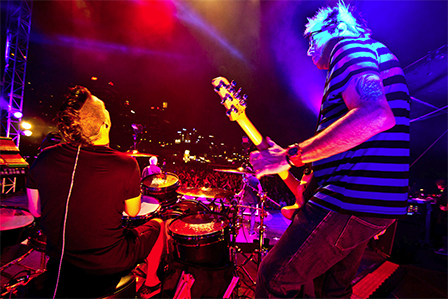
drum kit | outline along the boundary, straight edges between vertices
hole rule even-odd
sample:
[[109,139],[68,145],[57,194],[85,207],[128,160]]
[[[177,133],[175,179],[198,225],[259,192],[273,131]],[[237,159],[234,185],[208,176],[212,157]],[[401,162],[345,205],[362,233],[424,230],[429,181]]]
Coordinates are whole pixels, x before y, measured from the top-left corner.
[[[260,218],[259,235],[257,247],[254,252],[243,264],[252,259],[254,254],[258,255],[257,267],[267,250],[263,244],[266,227],[263,222],[266,215],[265,208],[266,198],[277,204],[264,193],[259,193],[260,200],[259,207],[241,205],[235,193],[221,188],[202,187],[198,188],[190,187],[180,187],[180,181],[176,174],[168,172],[163,173],[150,175],[142,179],[142,210],[149,197],[155,205],[154,197],[161,206],[154,206],[150,209],[131,219],[126,218],[126,222],[135,222],[135,225],[156,217],[165,220],[172,219],[168,227],[168,232],[174,240],[174,259],[182,263],[211,268],[224,266],[232,264],[236,266],[236,259],[237,253],[242,251],[236,246],[236,240],[239,230],[242,226],[241,209],[256,209]],[[214,171],[232,174],[254,174],[244,169],[214,169]]]
[[[263,220],[265,216],[264,206],[267,195],[259,194],[261,200],[258,208],[239,204],[237,196],[232,192],[224,189],[206,187],[198,188],[180,187],[180,180],[176,174],[168,172],[146,176],[141,182],[142,198],[141,210],[136,217],[130,217],[123,211],[122,226],[126,228],[132,228],[143,224],[154,218],[169,220],[168,231],[174,242],[173,260],[189,265],[210,268],[226,267],[232,265],[237,266],[236,255],[241,251],[236,245],[236,238],[242,225],[240,209],[256,209],[260,217],[259,238],[259,245],[253,254],[258,254],[258,265],[266,252],[263,242],[265,230]],[[3,241],[10,240],[16,245],[27,239],[32,249],[25,255],[29,255],[34,249],[42,254],[42,261],[39,269],[27,269],[39,275],[45,269],[45,253],[46,239],[32,215],[26,209],[2,206],[0,210],[1,218],[2,251],[8,245]],[[248,174],[246,170],[222,169],[214,169],[219,172],[237,174]],[[24,256],[1,267],[2,272],[7,268],[13,265],[19,265]],[[253,257],[247,257],[242,267]]]

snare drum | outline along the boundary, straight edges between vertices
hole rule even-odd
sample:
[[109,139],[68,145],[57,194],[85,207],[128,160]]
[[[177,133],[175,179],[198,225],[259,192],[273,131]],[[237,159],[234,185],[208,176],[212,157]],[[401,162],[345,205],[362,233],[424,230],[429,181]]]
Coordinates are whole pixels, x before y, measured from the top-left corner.
[[143,195],[142,197],[141,208],[139,212],[136,217],[131,217],[124,212],[123,213],[123,227],[130,228],[136,227],[142,225],[150,220],[156,216],[160,210],[160,205],[157,199],[152,197]]
[[177,218],[181,216],[190,214],[194,213],[203,212],[209,211],[209,209],[206,205],[199,201],[194,199],[184,199],[169,207],[162,212],[162,219],[165,220]]
[[142,190],[143,194],[153,196],[158,199],[163,208],[174,204],[177,200],[177,195],[176,191],[179,187],[180,183],[178,176],[172,173],[166,172],[168,173],[153,174],[146,177],[142,180],[141,185]]
[[224,266],[228,264],[230,260],[229,255],[229,245],[230,241],[229,226],[229,220],[224,216],[220,214],[212,212],[199,212],[194,214],[185,215],[173,220],[169,226],[169,233],[173,238],[175,246],[175,258],[182,262],[198,265],[205,267],[215,267]]
[[27,210],[21,207],[1,206],[0,209],[0,229],[1,249],[2,251],[7,247],[18,244],[25,240],[27,238],[34,221],[34,216]]

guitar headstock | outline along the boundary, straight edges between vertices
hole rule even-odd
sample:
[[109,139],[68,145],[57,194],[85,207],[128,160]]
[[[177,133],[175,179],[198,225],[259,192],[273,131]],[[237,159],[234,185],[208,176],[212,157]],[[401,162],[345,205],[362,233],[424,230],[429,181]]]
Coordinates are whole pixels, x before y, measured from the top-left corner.
[[227,110],[226,114],[230,119],[230,120],[234,121],[245,117],[246,101],[247,97],[246,95],[240,96],[241,89],[235,90],[236,83],[233,80],[230,84],[226,78],[222,77],[218,77],[212,80],[212,84],[215,88],[215,92],[218,93],[221,98],[221,104],[223,104]]

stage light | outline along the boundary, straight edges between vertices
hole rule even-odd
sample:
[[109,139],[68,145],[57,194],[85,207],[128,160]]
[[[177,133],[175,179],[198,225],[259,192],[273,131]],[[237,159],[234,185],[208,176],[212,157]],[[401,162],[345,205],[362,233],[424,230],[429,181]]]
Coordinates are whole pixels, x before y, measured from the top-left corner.
[[29,123],[25,121],[22,121],[20,125],[21,125],[21,127],[25,130],[30,130],[32,127],[33,126]]
[[33,134],[32,131],[28,130],[24,130],[23,133],[24,135],[28,137],[32,135]]
[[23,117],[23,113],[19,111],[15,112],[14,111],[13,116],[17,119],[19,119]]

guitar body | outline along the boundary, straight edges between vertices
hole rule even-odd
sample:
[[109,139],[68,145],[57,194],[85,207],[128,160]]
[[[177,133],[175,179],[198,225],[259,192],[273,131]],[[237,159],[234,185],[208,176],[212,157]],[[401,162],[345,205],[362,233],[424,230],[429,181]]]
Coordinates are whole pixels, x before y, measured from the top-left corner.
[[[247,117],[245,113],[246,105],[246,96],[241,96],[240,93],[241,89],[235,91],[235,82],[230,83],[225,77],[218,77],[212,80],[212,84],[215,88],[215,92],[219,94],[221,98],[221,104],[223,104],[227,110],[226,113],[231,121],[236,121],[258,149],[259,150],[265,150],[270,147],[267,142],[253,125]],[[291,220],[296,211],[304,205],[306,201],[303,194],[305,190],[309,185],[313,176],[311,171],[303,176],[302,181],[296,179],[289,171],[279,173],[279,175],[294,195],[296,199],[295,205],[283,207],[281,211],[283,216],[288,219]]]
[[306,174],[303,175],[301,180],[297,187],[297,188],[296,192],[293,192],[295,196],[295,204],[290,206],[286,206],[281,209],[281,212],[284,217],[290,220],[294,217],[294,215],[297,211],[299,209],[306,203],[309,198],[304,194],[306,190],[310,185],[314,177],[313,172]]

